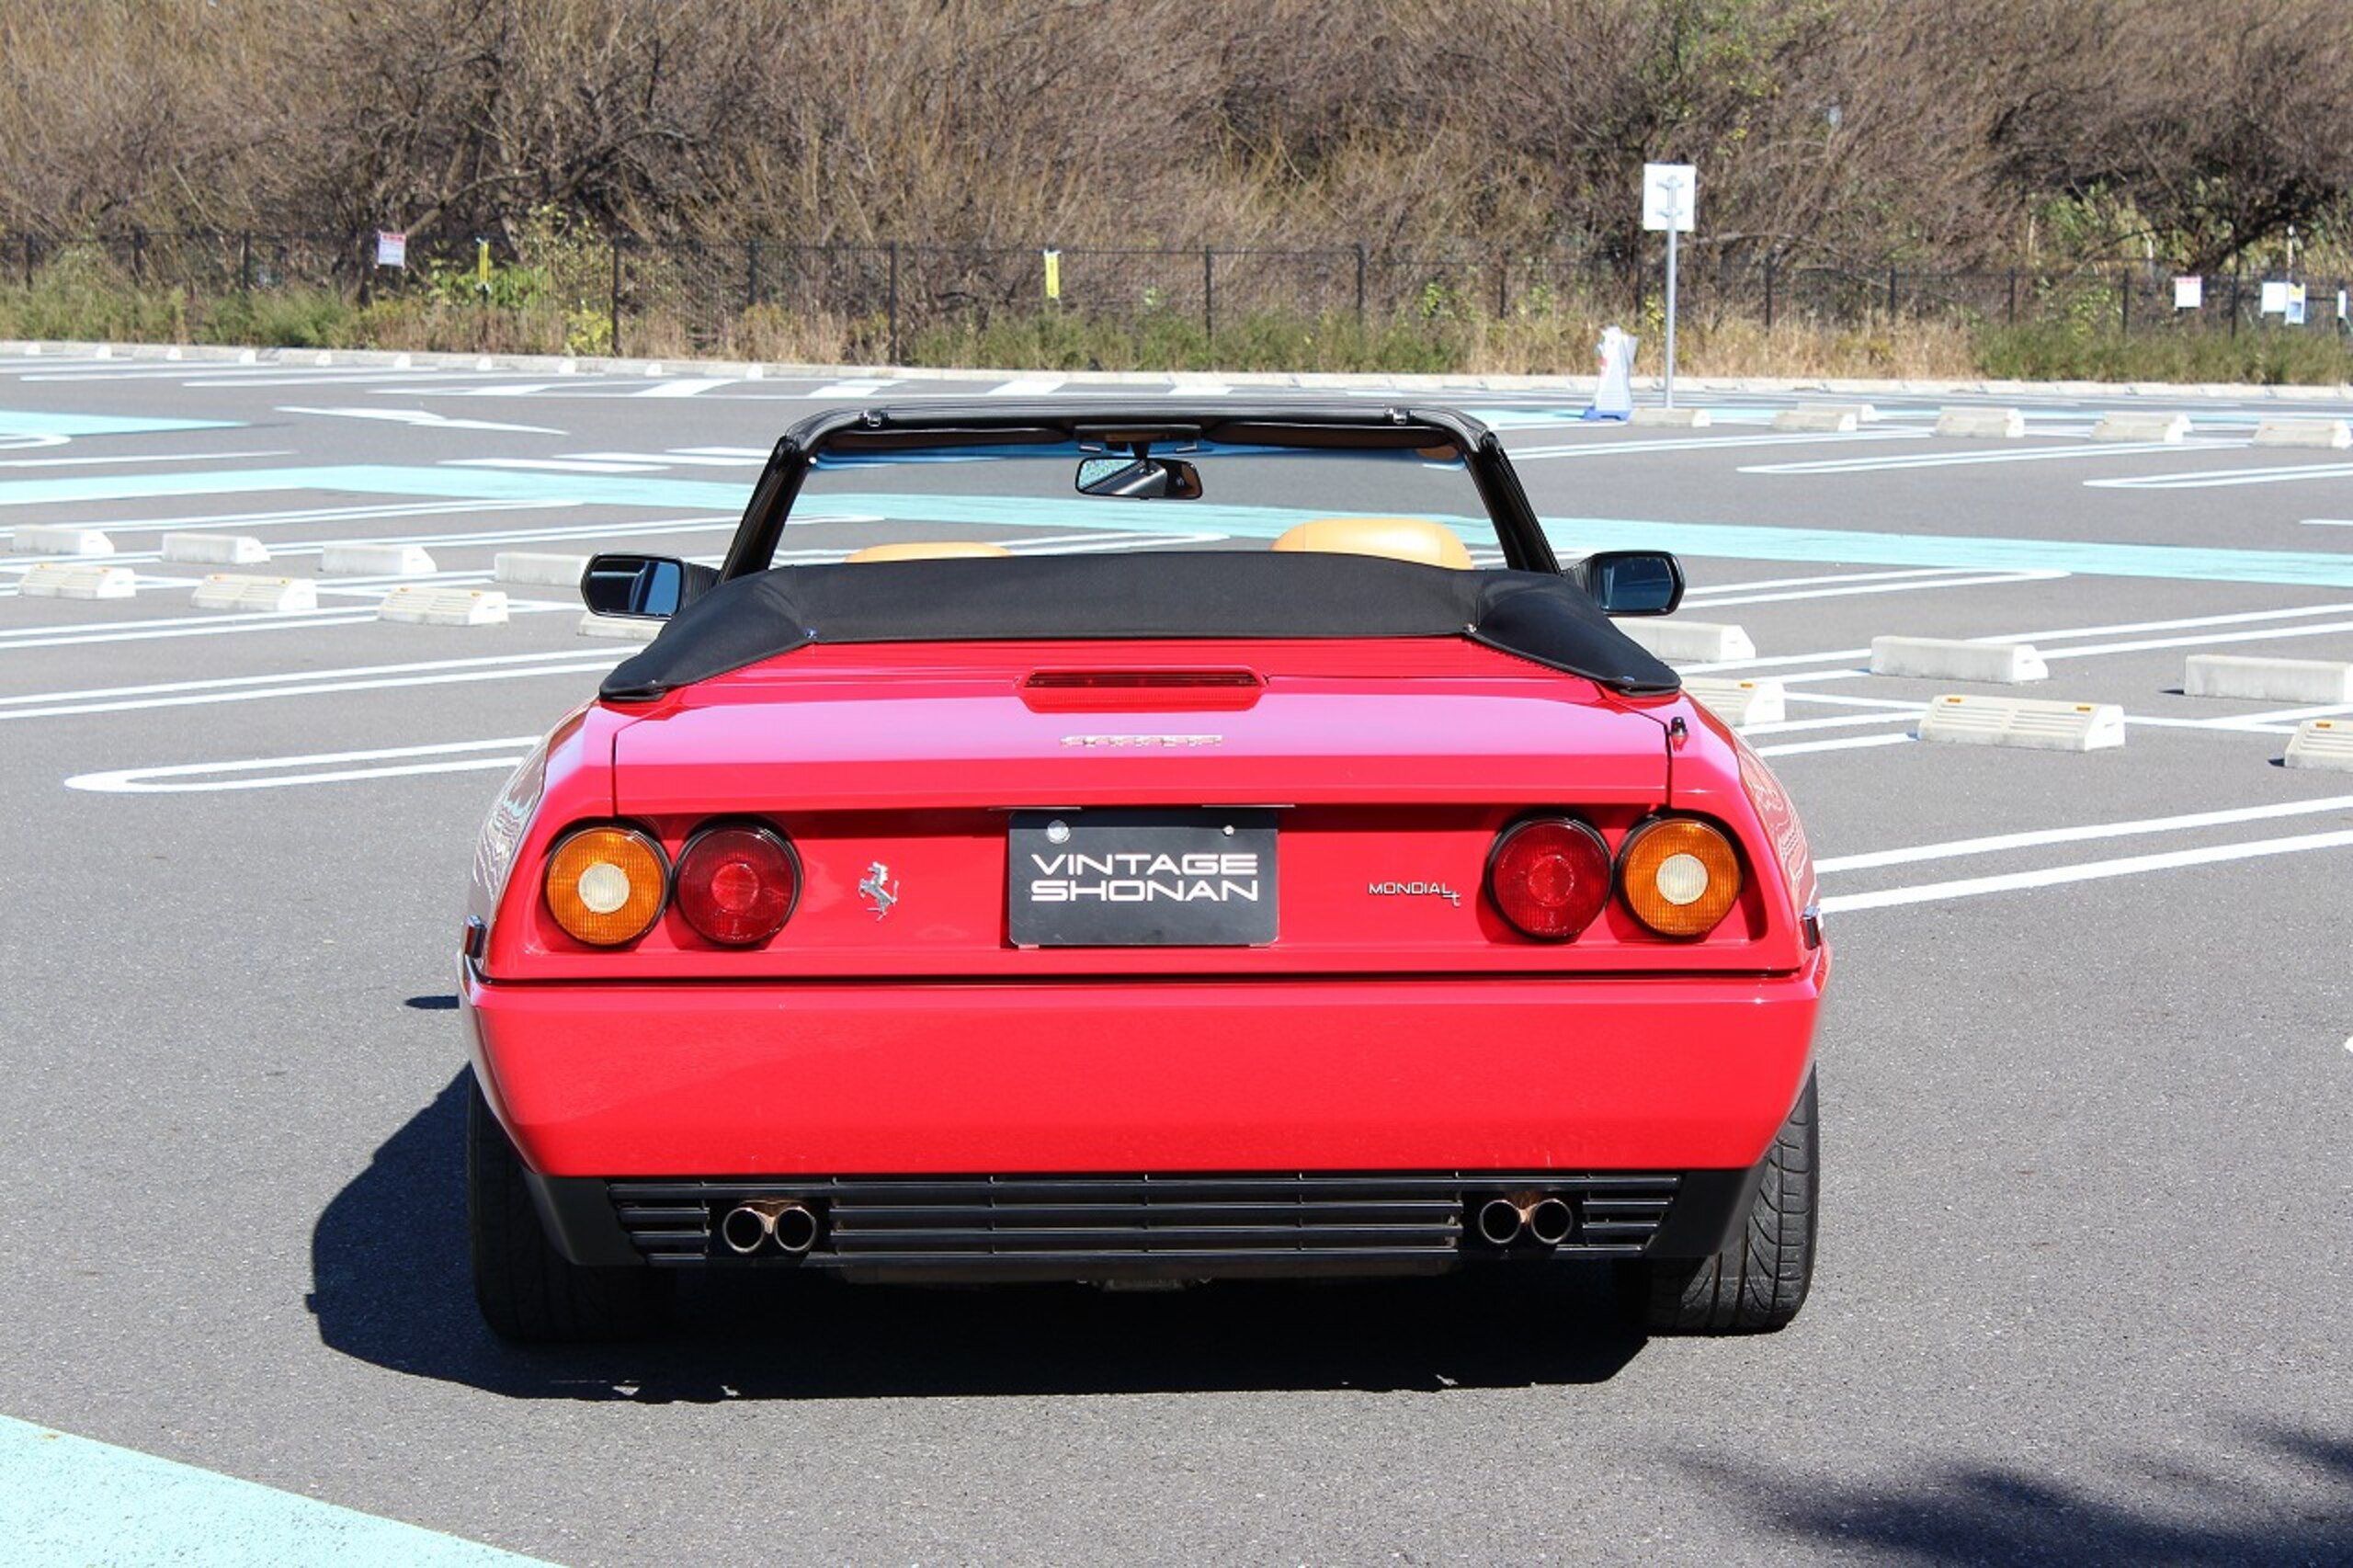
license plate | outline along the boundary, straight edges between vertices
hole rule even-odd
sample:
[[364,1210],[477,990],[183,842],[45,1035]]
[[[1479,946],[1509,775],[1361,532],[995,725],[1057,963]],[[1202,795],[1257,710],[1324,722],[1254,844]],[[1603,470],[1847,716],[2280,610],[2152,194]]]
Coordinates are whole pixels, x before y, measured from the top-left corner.
[[1089,810],[1013,812],[1008,836],[1008,926],[1015,946],[1249,946],[1271,943],[1277,936],[1276,813],[1269,810]]

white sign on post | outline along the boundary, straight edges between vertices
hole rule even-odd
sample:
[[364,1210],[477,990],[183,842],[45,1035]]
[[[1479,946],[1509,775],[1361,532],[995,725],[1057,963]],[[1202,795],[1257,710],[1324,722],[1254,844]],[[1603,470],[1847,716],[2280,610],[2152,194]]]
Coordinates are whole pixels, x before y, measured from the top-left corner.
[[1696,165],[1646,163],[1643,166],[1643,228],[1651,232],[1688,233],[1695,230],[1696,211]]
[[2266,280],[2260,284],[2259,312],[2266,314],[2285,314],[2289,307],[2290,286],[2285,280]]
[[1677,276],[1677,240],[1680,233],[1695,231],[1697,170],[1694,165],[1646,163],[1643,167],[1643,225],[1645,231],[1664,231],[1666,235],[1666,284],[1665,288],[1664,403],[1670,410],[1674,405],[1674,376],[1676,351]]
[[376,236],[376,265],[380,267],[405,268],[406,232],[379,231]]
[[2174,295],[2174,307],[2177,311],[2200,309],[2202,305],[2202,277],[2195,275],[2176,276],[2173,280]]

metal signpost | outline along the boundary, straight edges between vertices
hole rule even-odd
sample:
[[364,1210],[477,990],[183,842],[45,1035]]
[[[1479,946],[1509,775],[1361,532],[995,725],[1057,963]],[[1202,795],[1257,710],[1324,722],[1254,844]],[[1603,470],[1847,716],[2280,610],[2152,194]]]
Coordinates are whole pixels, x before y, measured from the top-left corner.
[[1679,233],[1694,231],[1696,210],[1696,165],[1650,163],[1643,165],[1643,226],[1645,231],[1664,231],[1666,235],[1664,405],[1673,408],[1676,348],[1677,268],[1677,243]]

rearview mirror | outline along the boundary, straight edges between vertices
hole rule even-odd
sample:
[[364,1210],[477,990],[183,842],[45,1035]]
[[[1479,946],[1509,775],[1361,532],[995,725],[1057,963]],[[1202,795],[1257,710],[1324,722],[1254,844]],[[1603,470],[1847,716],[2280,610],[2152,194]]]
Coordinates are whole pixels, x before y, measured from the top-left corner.
[[599,553],[592,558],[581,579],[581,596],[588,609],[595,614],[651,619],[667,619],[718,581],[718,573],[712,568],[673,558]]
[[1602,551],[1587,558],[1573,569],[1574,574],[1607,616],[1665,616],[1678,608],[1687,583],[1677,557],[1662,551]]
[[1149,458],[1096,457],[1080,460],[1074,486],[1081,494],[1102,497],[1190,500],[1199,498],[1203,488],[1196,467],[1183,460]]

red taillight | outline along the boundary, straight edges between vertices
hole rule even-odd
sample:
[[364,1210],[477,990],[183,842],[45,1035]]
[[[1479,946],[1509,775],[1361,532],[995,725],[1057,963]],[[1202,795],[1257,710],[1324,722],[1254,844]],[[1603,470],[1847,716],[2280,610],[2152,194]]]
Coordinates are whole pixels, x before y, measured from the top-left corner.
[[1504,832],[1490,857],[1487,878],[1489,896],[1506,921],[1524,935],[1540,940],[1563,941],[1575,937],[1598,915],[1609,897],[1612,879],[1611,855],[1598,832],[1586,823],[1563,818],[1524,822]]
[[791,849],[777,834],[764,827],[729,826],[703,830],[689,841],[679,859],[675,882],[676,909],[689,926],[703,937],[722,946],[741,947],[764,942],[780,930],[792,912],[799,890],[799,867]]

